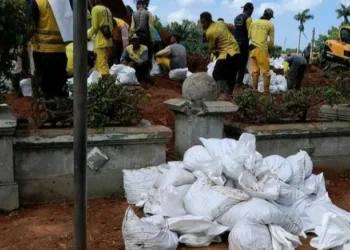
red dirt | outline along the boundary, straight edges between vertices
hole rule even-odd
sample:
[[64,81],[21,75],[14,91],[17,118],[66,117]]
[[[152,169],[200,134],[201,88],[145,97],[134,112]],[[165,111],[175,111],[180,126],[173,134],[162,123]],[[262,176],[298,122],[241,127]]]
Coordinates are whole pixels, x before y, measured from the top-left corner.
[[[37,250],[60,249],[72,249],[73,239],[73,205],[69,203],[53,204],[29,206],[7,215],[0,215],[0,250]],[[88,204],[88,239],[89,249],[104,250],[116,249],[120,250],[124,249],[124,245],[122,235],[122,223],[125,212],[128,206],[125,200],[121,198],[91,199]],[[327,181],[327,188],[334,204],[350,212],[350,172],[339,172],[332,170],[328,170],[325,174]],[[227,249],[227,243],[218,245],[214,245],[208,248],[200,248],[210,250],[221,249]],[[306,242],[305,246],[299,249],[305,250],[311,249]],[[189,249],[181,246],[180,250],[187,250]],[[138,214],[142,214],[138,209]],[[320,169],[314,172],[320,172]]]

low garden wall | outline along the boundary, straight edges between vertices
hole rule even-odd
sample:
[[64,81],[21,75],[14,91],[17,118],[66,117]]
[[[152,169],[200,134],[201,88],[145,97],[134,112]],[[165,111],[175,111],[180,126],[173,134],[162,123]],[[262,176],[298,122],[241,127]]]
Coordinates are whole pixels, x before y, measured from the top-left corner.
[[315,166],[327,168],[350,168],[350,122],[345,122],[335,121],[333,122],[297,123],[270,125],[266,125],[256,126],[238,123],[225,126],[225,132],[227,137],[237,139],[243,133],[251,133],[256,136],[257,150],[264,156],[268,156],[273,154],[277,154],[286,157],[295,153],[301,149],[308,152],[311,156]]
[[[74,138],[72,129],[46,129],[34,131],[22,130],[16,130],[17,123],[11,109],[7,106],[0,106],[0,154],[1,158],[0,169],[0,209],[13,210],[24,204],[72,200],[74,188],[74,164],[73,159],[74,151],[73,146]],[[91,170],[87,165],[87,173],[88,197],[103,197],[123,194],[123,186],[122,169],[136,169],[161,164],[166,161],[166,145],[172,134],[171,130],[162,126],[152,126],[148,127],[123,127],[105,128],[101,130],[88,130],[88,152],[96,148],[108,158],[108,162],[103,162],[98,170]],[[92,162],[98,162],[97,158],[92,158]]]

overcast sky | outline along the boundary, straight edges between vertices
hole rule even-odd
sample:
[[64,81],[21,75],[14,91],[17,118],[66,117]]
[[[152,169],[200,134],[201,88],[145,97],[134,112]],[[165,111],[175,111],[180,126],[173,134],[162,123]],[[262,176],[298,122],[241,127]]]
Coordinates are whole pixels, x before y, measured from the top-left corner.
[[[293,18],[295,14],[309,7],[316,18],[306,23],[306,28],[305,33],[308,38],[302,37],[302,47],[305,47],[311,37],[312,29],[316,28],[316,39],[319,34],[325,34],[331,26],[339,26],[341,21],[336,18],[335,9],[339,8],[341,2],[342,3],[350,5],[350,0],[271,0],[267,1],[261,0],[252,0],[255,7],[253,18],[259,18],[265,8],[269,7],[273,9],[275,13],[275,19],[272,20],[275,26],[276,34],[276,43],[283,47],[286,40],[286,47],[296,48],[298,40],[298,24]],[[188,19],[193,21],[197,21],[201,12],[208,11],[212,13],[214,20],[220,17],[225,19],[226,22],[233,22],[234,17],[242,11],[241,7],[248,1],[244,0],[151,0],[150,9],[152,13],[160,18],[164,24],[174,21],[180,22],[184,19]],[[134,8],[133,0],[124,0],[125,5],[130,5]]]

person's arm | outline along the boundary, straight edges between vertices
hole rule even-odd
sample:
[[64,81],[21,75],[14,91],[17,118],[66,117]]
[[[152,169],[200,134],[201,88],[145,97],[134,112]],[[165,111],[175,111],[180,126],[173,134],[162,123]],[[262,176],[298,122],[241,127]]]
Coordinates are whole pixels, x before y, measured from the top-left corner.
[[98,14],[97,9],[94,7],[91,12],[91,27],[88,31],[87,34],[87,38],[90,39],[92,38],[92,36],[96,35],[99,29]]
[[142,64],[147,62],[148,60],[148,50],[145,50],[140,57],[140,59],[138,63],[138,64]]
[[122,64],[127,65],[128,63],[128,59],[127,61],[128,55],[126,50],[124,50],[121,57],[120,61]]
[[252,23],[252,19],[250,16],[246,21],[246,25],[248,32]]
[[135,22],[133,16],[132,17],[130,29],[130,34],[129,34],[131,38],[135,33]]
[[128,29],[125,23],[121,28],[121,33],[123,45],[123,49],[124,49],[128,46],[129,42],[129,36]]
[[152,16],[151,12],[149,12],[149,18],[148,22],[149,21],[150,37],[151,41],[154,42],[154,23],[153,14]]
[[274,25],[272,23],[271,26],[269,34],[270,41],[269,44],[269,48],[273,48],[274,45],[275,35]]
[[30,4],[30,14],[33,20],[36,27],[38,26],[40,17],[40,13],[39,8],[37,4],[36,0],[32,0]]
[[158,52],[157,52],[155,56],[158,57],[165,57],[170,55],[171,53],[171,51],[170,46],[167,46],[166,48]]
[[251,40],[251,32],[252,26],[251,24],[248,30],[248,39]]

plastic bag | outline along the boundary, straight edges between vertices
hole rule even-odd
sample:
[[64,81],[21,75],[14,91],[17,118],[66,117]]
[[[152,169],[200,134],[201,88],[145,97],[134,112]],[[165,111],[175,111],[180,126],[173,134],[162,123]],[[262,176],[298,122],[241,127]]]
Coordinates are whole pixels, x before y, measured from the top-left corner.
[[284,158],[280,156],[276,155],[271,155],[273,156],[269,156],[263,159],[263,165],[268,167],[271,171],[272,173],[276,174],[279,178],[281,180],[286,183],[291,180],[292,176],[292,167],[290,163]]
[[175,186],[180,186],[188,184],[193,184],[196,180],[192,173],[188,171],[178,167],[170,167],[170,169],[158,177],[153,186],[155,188],[164,188],[172,186],[177,187]]
[[271,200],[275,200],[279,197],[280,191],[280,187],[279,180],[277,176],[269,173],[265,175],[262,179],[258,181],[253,175],[246,171],[240,175],[239,180],[239,184],[243,191],[252,197],[263,198],[261,199]]
[[170,70],[169,73],[169,78],[173,80],[183,80],[187,78],[187,76],[188,68],[183,68],[185,69],[178,69]]
[[32,90],[31,79],[29,78],[25,79],[24,79],[20,81],[20,85],[21,91],[24,97],[25,96],[30,96],[31,98],[32,94]]
[[101,74],[97,71],[93,71],[89,77],[87,81],[88,86],[89,85],[93,83],[97,83],[98,82],[100,78],[102,78]]
[[287,161],[291,164],[292,170],[292,176],[289,182],[288,182],[290,185],[298,187],[304,180],[305,178],[305,165],[304,167],[305,161],[305,154],[301,153],[298,153],[295,155],[287,157]]
[[188,234],[192,234],[201,233],[207,230],[213,226],[213,223],[212,218],[208,217],[201,216],[185,215],[186,216],[169,218],[167,221],[169,229],[174,232],[181,234],[179,235]]
[[328,249],[332,249],[336,247],[341,247],[341,246],[350,244],[350,224],[343,218],[332,213],[326,213],[323,217],[321,226],[316,228],[315,232],[318,237],[311,240],[310,245],[314,248],[321,250]]
[[273,250],[293,250],[302,245],[298,236],[294,235],[291,234],[284,230],[282,227],[274,225],[268,225],[269,230],[271,235],[272,241]]
[[186,211],[190,214],[197,216],[206,216],[210,217],[214,219],[218,217],[227,211],[233,206],[238,203],[245,200],[250,198],[240,190],[234,189],[228,187],[216,186],[207,178],[201,177],[193,184],[191,188],[188,192],[184,199],[185,207]]
[[151,76],[156,76],[161,74],[162,73],[161,68],[156,62],[153,58],[152,63],[152,69],[150,73]]
[[187,213],[184,207],[183,199],[179,193],[178,193],[174,187],[168,187],[164,189],[152,189],[147,195],[146,201],[144,205],[144,213],[147,215],[161,215],[165,217],[176,217],[186,215]]
[[126,195],[127,200],[129,204],[135,204],[139,201],[142,194],[143,193],[147,192],[150,190],[160,174],[157,167],[151,167],[149,168],[144,168],[136,170],[123,170],[123,176],[124,188]]
[[140,220],[135,214],[130,206],[127,210],[123,221],[122,230],[126,250],[136,250],[140,249],[159,250],[176,250],[178,246],[178,238],[177,234],[172,232],[168,229],[159,229],[152,223]]
[[185,165],[185,168],[192,172],[198,170],[202,170],[202,164],[213,160],[213,158],[203,146],[198,145],[192,147],[185,152],[184,156],[183,161]]
[[250,200],[239,203],[234,206],[229,210],[217,219],[217,222],[228,227],[233,228],[236,224],[242,220],[248,220],[255,223],[266,224],[274,224],[280,226],[290,233],[298,235],[301,231],[302,227],[301,221],[297,218],[293,218],[287,214],[283,212],[276,206],[263,199],[257,198],[251,198]]
[[119,65],[113,65],[110,69],[110,71],[109,71],[112,76],[116,77],[117,81],[116,84],[134,85],[139,83],[136,77],[136,72],[134,68],[121,64],[117,64]]
[[247,220],[242,220],[235,224],[235,225],[232,229],[229,235],[229,250],[236,250],[240,249],[245,250],[273,250],[272,245],[270,233],[268,227],[265,225],[257,223]]
[[207,74],[212,77],[213,77],[213,73],[217,60],[213,60],[212,62],[208,64],[207,69]]
[[211,245],[213,243],[221,243],[221,237],[219,236],[212,236],[200,235],[187,234],[180,236],[179,241],[179,242],[183,244],[184,244],[189,247],[207,247]]

